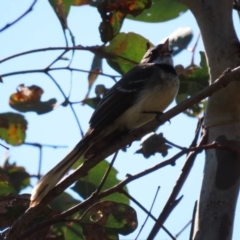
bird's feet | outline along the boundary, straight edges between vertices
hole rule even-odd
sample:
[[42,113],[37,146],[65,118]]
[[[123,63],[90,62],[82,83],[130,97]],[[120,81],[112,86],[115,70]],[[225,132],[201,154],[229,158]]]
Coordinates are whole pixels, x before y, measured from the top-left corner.
[[[141,113],[148,114],[156,114],[156,120],[160,122],[161,122],[160,118],[163,113],[164,112],[156,111],[144,111]],[[171,123],[169,119],[168,121],[170,123]]]

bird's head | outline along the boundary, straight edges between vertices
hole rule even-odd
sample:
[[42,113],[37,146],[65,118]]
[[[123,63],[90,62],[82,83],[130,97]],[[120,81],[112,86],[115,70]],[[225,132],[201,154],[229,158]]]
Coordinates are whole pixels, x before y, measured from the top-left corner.
[[149,63],[168,64],[172,66],[173,66],[173,62],[171,54],[172,54],[172,52],[169,48],[169,39],[168,39],[162,44],[158,44],[158,45],[147,50],[146,54],[144,56],[141,61],[141,63]]

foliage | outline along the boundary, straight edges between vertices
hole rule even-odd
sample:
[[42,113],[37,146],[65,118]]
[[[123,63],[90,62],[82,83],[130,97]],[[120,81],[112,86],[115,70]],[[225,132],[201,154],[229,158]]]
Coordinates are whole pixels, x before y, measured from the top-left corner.
[[[82,103],[95,108],[108,89],[103,85],[96,86],[95,97],[88,97],[91,89],[98,76],[102,74],[102,59],[105,58],[110,67],[120,74],[123,75],[140,62],[147,48],[153,45],[149,39],[133,32],[128,33],[120,32],[126,18],[144,22],[162,22],[176,18],[188,10],[178,0],[153,1],[149,0],[127,1],[120,1],[107,0],[103,1],[77,0],[48,0],[55,13],[65,34],[70,29],[67,21],[72,6],[80,6],[88,4],[96,8],[102,19],[99,28],[103,46],[76,47],[72,38],[72,49],[62,47],[62,53],[55,61],[67,60],[69,65],[62,68],[68,71],[74,72],[70,67],[72,59],[68,61],[63,55],[71,50],[73,59],[75,51],[86,50],[95,53],[88,77],[88,91]],[[120,192],[116,192],[110,195],[92,202],[90,207],[82,209],[68,218],[55,224],[50,229],[45,227],[41,233],[42,240],[46,233],[59,239],[119,239],[119,234],[127,235],[137,228],[137,218],[135,210],[129,206],[129,198]],[[31,86],[19,85],[17,91],[9,95],[9,105],[18,112],[24,113],[24,115],[14,112],[0,113],[0,138],[12,146],[25,145],[26,132],[28,123],[26,119],[30,112],[41,114],[50,114],[59,105],[72,107],[69,97],[65,96],[65,101],[60,105],[54,97],[46,101],[40,101],[44,90],[35,84]],[[0,226],[1,230],[11,225],[27,208],[29,201],[28,197],[23,200],[18,193],[30,186],[30,179],[39,175],[32,176],[24,167],[6,162],[0,169],[0,201],[12,201],[12,205],[1,218],[6,224]],[[62,212],[85,201],[97,191],[104,174],[110,163],[104,160],[88,172],[86,177],[78,180],[71,189],[81,197],[81,201],[64,192],[39,214],[30,227]],[[201,62],[199,67],[192,63],[187,67],[176,66],[181,82],[181,86],[176,101],[178,103],[190,97],[208,85],[208,70],[205,55],[201,52]],[[186,29],[180,29],[169,36],[170,42],[176,55],[187,48],[193,36],[192,30]],[[116,186],[121,182],[116,178],[117,170],[112,167],[105,183],[102,187],[101,192]],[[137,152],[147,157],[157,152],[161,152],[163,156],[167,155],[169,146],[165,144],[164,139],[160,135],[161,145],[149,153]],[[205,108],[204,102],[194,106],[185,113],[191,116],[198,116]],[[38,71],[49,76],[49,72],[53,70],[51,65]],[[1,73],[0,82],[12,74]],[[72,169],[84,163],[80,158],[78,163]],[[127,186],[121,188],[127,192]],[[12,60],[8,58],[0,62]],[[50,78],[56,82],[54,78]]]

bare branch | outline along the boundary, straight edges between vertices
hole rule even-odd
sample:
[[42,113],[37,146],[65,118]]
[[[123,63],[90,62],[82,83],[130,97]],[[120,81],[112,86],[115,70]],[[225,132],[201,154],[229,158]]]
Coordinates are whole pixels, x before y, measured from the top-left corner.
[[[64,97],[65,99],[65,101],[63,102],[68,103],[68,97],[67,97],[62,89],[56,80],[47,72],[48,73],[46,73],[48,77],[52,80]],[[72,105],[70,103],[70,107],[77,123],[78,127],[80,131],[81,136],[83,137],[84,135],[80,122],[74,109]]]
[[20,16],[12,22],[5,25],[4,27],[0,29],[0,33],[8,28],[12,26],[19,21],[30,12],[32,11],[34,6],[37,2],[37,0],[34,0],[30,7]]
[[192,220],[191,220],[186,224],[185,225],[175,236],[176,238],[181,235],[184,230],[192,223]]
[[52,47],[36,49],[23,52],[16,54],[15,54],[4,59],[0,60],[0,63],[2,63],[9,60],[20,56],[27,55],[32,53],[48,51],[52,51],[63,50],[67,52],[71,50],[76,50],[89,51],[94,53],[97,54],[103,55],[103,54],[109,58],[113,58],[116,57],[126,61],[130,63],[137,64],[135,65],[139,64],[139,63],[132,60],[118,55],[113,53],[106,52],[102,47],[103,46],[85,47],[84,47],[80,45],[72,47]]
[[[30,70],[19,71],[7,73],[0,75],[2,78],[5,77],[16,75],[22,74],[39,73],[45,73],[45,74],[51,71],[56,71],[63,70],[74,71],[88,73],[94,73],[94,71],[91,71],[79,69],[68,67],[59,67],[57,68],[36,69]],[[116,82],[115,78],[118,77],[122,77],[120,76],[111,75],[103,73],[97,73],[100,75],[105,76],[111,78]]]
[[1,146],[6,149],[9,150],[9,148],[4,145],[0,143],[0,147]]
[[[135,239],[136,240],[137,240],[137,239],[139,236],[142,230],[146,224],[147,221],[149,217],[149,214],[147,214],[147,216],[138,233]],[[157,197],[158,193],[160,189],[159,185],[156,192],[156,193],[153,200],[152,204],[150,208],[149,213],[151,213],[153,207]],[[156,221],[158,219],[155,218],[154,220]]]

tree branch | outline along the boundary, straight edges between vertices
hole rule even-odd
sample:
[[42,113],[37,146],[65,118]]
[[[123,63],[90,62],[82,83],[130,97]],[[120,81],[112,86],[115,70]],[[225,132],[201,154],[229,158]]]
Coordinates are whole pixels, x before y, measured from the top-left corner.
[[7,24],[2,28],[0,29],[0,33],[13,25],[19,21],[30,12],[32,11],[34,6],[37,2],[37,0],[34,0],[30,7],[20,16],[15,20],[12,22]]
[[[23,233],[15,239],[24,239],[27,237],[29,238],[31,235],[44,228],[58,222],[65,221],[67,217],[71,216],[73,214],[89,207],[95,202],[112,194],[117,192],[121,193],[124,186],[133,181],[140,178],[169,165],[174,166],[179,158],[185,154],[191,152],[198,152],[204,149],[217,149],[215,148],[223,149],[231,151],[236,151],[236,149],[228,148],[222,146],[217,143],[212,144],[199,146],[200,147],[194,147],[186,148],[181,151],[169,159],[162,162],[156,165],[137,174],[133,175],[128,175],[126,179],[122,180],[121,182],[114,186],[98,194],[98,189],[89,197],[83,202],[80,203],[70,209],[55,216],[50,219],[43,222],[29,229]],[[33,216],[41,203],[33,208],[28,209],[29,218]],[[181,199],[181,197],[178,199],[173,201],[173,208],[177,205]],[[149,214],[150,217],[157,220],[156,218]],[[21,221],[26,221],[24,217]],[[52,190],[51,192],[47,195],[51,195]],[[29,223],[24,222],[27,224]]]

